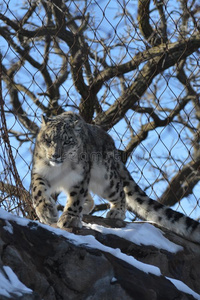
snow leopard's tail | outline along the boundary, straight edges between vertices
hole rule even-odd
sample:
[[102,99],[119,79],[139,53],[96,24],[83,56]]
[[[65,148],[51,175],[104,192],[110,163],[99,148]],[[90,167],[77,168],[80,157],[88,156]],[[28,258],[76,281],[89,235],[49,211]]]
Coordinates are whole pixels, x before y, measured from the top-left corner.
[[175,211],[148,197],[135,182],[126,168],[121,164],[120,174],[123,179],[124,186],[124,190],[126,195],[126,201],[129,209],[135,213],[138,217],[144,220],[153,222],[166,228],[192,241],[200,243],[200,223],[186,216],[181,213]]

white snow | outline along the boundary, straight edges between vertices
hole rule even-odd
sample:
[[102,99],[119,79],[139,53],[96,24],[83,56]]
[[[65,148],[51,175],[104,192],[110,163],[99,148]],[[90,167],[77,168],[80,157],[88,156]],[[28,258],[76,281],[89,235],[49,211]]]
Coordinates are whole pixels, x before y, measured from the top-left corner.
[[12,234],[13,234],[13,228],[11,224],[10,224],[8,220],[5,220],[6,225],[2,227],[5,228],[3,229],[7,231]]
[[117,278],[114,277],[111,279],[111,283],[113,283],[117,282]]
[[32,290],[28,288],[21,282],[13,271],[9,266],[3,266],[3,267],[2,271],[0,268],[0,295],[2,295],[10,298],[11,296],[13,299],[13,295],[20,296],[21,296],[24,294],[28,294],[33,292]]
[[113,234],[130,241],[138,245],[150,245],[154,246],[159,249],[163,249],[169,251],[167,252],[175,253],[182,250],[184,248],[183,247],[172,242],[163,236],[163,234],[161,230],[148,223],[132,223],[134,224],[129,224],[124,228],[106,228],[100,225],[92,224],[84,224],[85,226],[97,231],[98,231],[104,234]]
[[151,273],[155,275],[160,276],[161,274],[160,269],[157,267],[143,263],[137,260],[131,256],[125,254],[121,252],[121,250],[117,248],[115,249],[106,246],[97,241],[94,236],[90,235],[86,236],[77,235],[73,234],[61,229],[55,228],[49,227],[51,226],[41,224],[41,226],[53,232],[58,235],[65,237],[73,243],[77,245],[85,245],[88,247],[96,249],[109,253],[118,258],[134,266],[142,271],[146,273]]
[[177,289],[185,293],[192,295],[195,299],[200,300],[200,295],[195,292],[185,284],[182,281],[167,277],[166,278],[171,281],[174,286],[176,286]]
[[[85,245],[91,248],[94,248],[102,251],[107,252],[120,259],[134,266],[142,271],[146,273],[151,273],[155,275],[160,276],[161,274],[160,269],[157,267],[143,263],[137,260],[133,257],[122,253],[120,249],[115,249],[106,246],[97,241],[94,237],[89,235],[87,236],[76,235],[74,234],[58,228],[53,228],[53,227],[35,222],[37,224],[42,227],[47,229],[55,234],[65,237],[75,244],[80,245]],[[30,221],[30,220],[23,218],[16,217],[1,209],[0,210],[0,217],[4,219],[11,220],[12,220],[23,226],[27,226]]]
[[[91,228],[106,234],[114,234],[131,241],[139,245],[141,244],[146,245],[153,245],[158,248],[168,250],[166,251],[175,252],[180,251],[182,247],[169,241],[163,236],[161,231],[148,223],[141,224],[137,224],[132,224],[128,225],[124,228],[109,229],[99,225],[87,225]],[[97,241],[94,236],[82,236],[73,234],[61,229],[42,224],[38,222],[34,222],[36,226],[31,228],[33,230],[40,226],[48,230],[57,235],[60,235],[66,238],[76,245],[85,245],[88,247],[101,250],[101,251],[106,252],[122,260],[146,273],[150,273],[160,277],[161,273],[160,268],[140,262],[133,257],[122,253],[120,249],[115,249],[106,246]],[[21,283],[11,268],[4,266],[7,277],[7,279],[0,270],[0,295],[8,295],[10,292],[15,293],[25,292],[29,293],[33,291],[29,289]],[[15,216],[1,209],[0,210],[0,218],[7,220],[4,229],[13,233],[12,226],[8,221],[11,220],[22,226],[26,226],[33,221]],[[193,295],[194,299],[200,300],[200,295],[196,293],[181,281],[166,277],[169,280],[175,285],[177,289],[184,292]]]

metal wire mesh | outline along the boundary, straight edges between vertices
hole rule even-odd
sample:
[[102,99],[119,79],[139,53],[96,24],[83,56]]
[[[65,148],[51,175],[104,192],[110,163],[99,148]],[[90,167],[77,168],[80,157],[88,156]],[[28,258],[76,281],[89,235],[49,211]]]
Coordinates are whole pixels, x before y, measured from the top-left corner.
[[164,204],[169,205],[197,219],[199,218],[200,164],[199,137],[200,115],[199,96],[200,80],[199,57],[200,43],[199,26],[200,8],[198,1],[193,0],[167,1],[163,0],[115,1],[104,0],[96,1],[64,1],[60,0],[30,1],[2,0],[0,6],[0,20],[1,96],[0,183],[0,206],[9,211],[31,218],[35,217],[29,193],[31,164],[34,141],[40,125],[40,114],[55,115],[67,110],[79,112],[86,121],[100,125],[111,134],[115,141],[117,148],[121,150],[122,157],[133,177],[148,195]]

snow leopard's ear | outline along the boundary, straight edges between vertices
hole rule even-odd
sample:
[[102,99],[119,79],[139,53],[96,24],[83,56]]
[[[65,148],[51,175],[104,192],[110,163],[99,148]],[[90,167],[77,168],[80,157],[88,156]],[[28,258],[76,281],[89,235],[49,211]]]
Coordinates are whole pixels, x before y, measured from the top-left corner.
[[46,125],[48,121],[49,122],[51,119],[50,118],[44,115],[41,116],[42,120],[42,126]]
[[82,129],[82,120],[76,120],[75,122],[74,120],[73,126],[75,131],[80,132]]

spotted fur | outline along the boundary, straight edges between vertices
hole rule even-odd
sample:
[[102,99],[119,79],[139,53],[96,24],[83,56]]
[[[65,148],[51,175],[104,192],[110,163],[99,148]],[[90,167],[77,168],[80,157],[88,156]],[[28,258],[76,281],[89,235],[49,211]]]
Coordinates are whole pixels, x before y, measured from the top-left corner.
[[[43,118],[43,122],[41,128],[37,137],[33,159],[32,180],[32,193],[33,203],[37,214],[41,222],[48,224],[57,223],[59,227],[81,227],[82,215],[90,212],[93,208],[93,200],[89,192],[91,191],[96,194],[106,199],[110,202],[111,208],[106,217],[124,219],[127,208],[129,208],[136,213],[136,215],[145,220],[154,222],[194,241],[200,242],[200,224],[180,213],[176,212],[149,198],[140,188],[135,182],[121,160],[118,152],[111,137],[98,126],[88,124],[77,114],[71,112],[67,112],[53,118]],[[67,195],[67,202],[63,213],[59,219],[54,199],[53,200],[52,195],[64,191]]]

